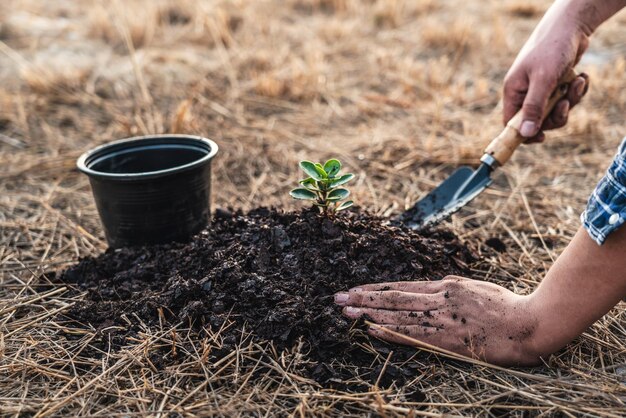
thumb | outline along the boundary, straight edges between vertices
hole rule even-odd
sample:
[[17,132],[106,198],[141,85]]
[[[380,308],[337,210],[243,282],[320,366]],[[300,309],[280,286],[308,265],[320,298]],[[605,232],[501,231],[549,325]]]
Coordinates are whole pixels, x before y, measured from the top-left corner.
[[553,80],[547,77],[531,77],[528,90],[522,106],[522,122],[519,128],[520,135],[527,138],[532,138],[538,133],[543,121],[543,114],[549,98],[556,85],[556,79]]

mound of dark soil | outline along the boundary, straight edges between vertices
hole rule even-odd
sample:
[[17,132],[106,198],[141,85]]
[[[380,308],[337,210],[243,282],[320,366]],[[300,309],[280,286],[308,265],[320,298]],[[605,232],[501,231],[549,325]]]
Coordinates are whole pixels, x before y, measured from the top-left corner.
[[[333,302],[334,293],[364,283],[404,280],[435,280],[450,274],[464,274],[473,255],[451,233],[442,231],[422,233],[387,225],[384,220],[360,213],[344,213],[331,220],[314,212],[282,213],[266,209],[258,209],[247,214],[218,211],[211,227],[186,244],[177,243],[159,246],[110,250],[98,257],[84,259],[61,274],[61,280],[75,284],[88,293],[85,301],[70,312],[70,317],[98,328],[116,329],[104,340],[114,350],[127,343],[127,338],[137,334],[122,317],[139,317],[146,325],[157,325],[164,318],[170,322],[186,321],[201,334],[207,328],[218,329],[228,320],[237,323],[222,333],[226,352],[241,338],[241,327],[251,330],[258,341],[272,341],[277,350],[288,349],[302,340],[310,361],[301,372],[323,384],[338,383],[357,374],[367,380],[368,373],[376,380],[380,371],[372,370],[373,355],[358,347],[349,332],[353,324],[340,314],[340,309]],[[397,380],[412,372],[388,367],[386,378]],[[393,347],[394,355],[409,357],[415,350]],[[164,355],[151,360],[158,366],[175,360]],[[383,342],[373,341],[373,346],[382,354],[390,352]],[[126,327],[122,331],[112,325]]]

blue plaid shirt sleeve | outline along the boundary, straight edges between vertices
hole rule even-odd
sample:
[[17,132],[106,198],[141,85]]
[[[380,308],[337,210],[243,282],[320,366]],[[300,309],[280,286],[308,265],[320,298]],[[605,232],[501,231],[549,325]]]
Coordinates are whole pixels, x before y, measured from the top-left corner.
[[581,220],[585,228],[591,237],[601,246],[609,235],[623,224],[626,219],[626,139],[625,137],[611,165],[604,176],[596,187],[589,199],[586,209],[581,216]]

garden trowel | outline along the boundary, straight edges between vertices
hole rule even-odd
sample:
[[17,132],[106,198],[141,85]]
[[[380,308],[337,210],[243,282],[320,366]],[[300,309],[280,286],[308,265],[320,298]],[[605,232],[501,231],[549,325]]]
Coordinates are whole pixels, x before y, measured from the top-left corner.
[[[401,214],[397,220],[413,229],[420,229],[438,222],[456,212],[478,195],[492,183],[491,173],[499,166],[503,165],[509,160],[516,148],[527,139],[518,134],[522,119],[521,109],[507,124],[503,131],[487,146],[480,160],[481,164],[476,170],[466,166],[459,168],[431,192],[419,201],[410,209]],[[566,95],[569,83],[575,79],[577,74],[571,70],[559,80],[559,84],[550,97],[545,111],[544,118],[550,113],[558,101]]]

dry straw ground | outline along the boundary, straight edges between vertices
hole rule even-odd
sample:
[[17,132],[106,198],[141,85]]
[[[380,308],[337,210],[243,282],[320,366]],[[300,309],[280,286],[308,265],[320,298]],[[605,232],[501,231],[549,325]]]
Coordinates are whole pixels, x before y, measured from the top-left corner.
[[[215,139],[222,147],[214,166],[215,204],[247,209],[261,205],[298,208],[286,195],[296,178],[298,159],[337,156],[359,177],[354,186],[355,201],[375,214],[388,215],[402,210],[462,162],[475,162],[483,147],[500,126],[500,84],[512,59],[545,9],[549,1],[312,0],[214,1],[192,0],[56,1],[2,0],[0,10],[0,415],[72,416],[185,415],[326,415],[365,414],[431,416],[444,412],[457,415],[626,415],[626,315],[622,304],[541,367],[525,372],[513,372],[450,361],[439,355],[422,356],[423,370],[404,388],[351,395],[322,389],[290,372],[289,356],[277,356],[262,382],[240,372],[239,363],[262,348],[247,344],[218,364],[205,364],[201,355],[220,340],[186,342],[197,351],[198,360],[158,372],[145,359],[154,346],[173,345],[187,338],[182,325],[175,329],[145,329],[144,336],[121,353],[105,353],[100,361],[83,356],[84,349],[99,335],[87,328],[64,329],[56,317],[75,302],[65,287],[51,285],[40,275],[106,249],[87,181],[73,169],[76,156],[92,146],[130,135],[163,132],[199,133]],[[590,73],[593,87],[584,102],[572,114],[569,126],[550,135],[547,143],[522,149],[498,176],[497,184],[446,224],[479,252],[488,237],[500,237],[508,250],[497,257],[490,255],[476,268],[475,277],[500,283],[520,293],[530,292],[578,228],[585,199],[605,169],[625,129],[626,108],[626,13],[602,27],[580,69]],[[405,402],[403,392],[418,389],[427,394],[424,403]],[[60,336],[60,331],[76,333],[73,340]]]

